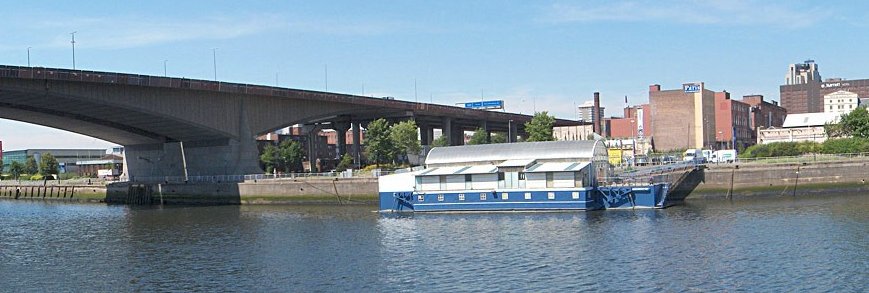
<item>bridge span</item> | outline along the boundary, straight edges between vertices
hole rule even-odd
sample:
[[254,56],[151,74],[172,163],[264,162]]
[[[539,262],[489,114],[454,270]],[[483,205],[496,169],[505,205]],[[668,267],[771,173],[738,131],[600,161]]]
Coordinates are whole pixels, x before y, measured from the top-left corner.
[[[256,135],[303,123],[313,136],[320,129],[335,129],[338,134],[338,151],[341,155],[347,151],[344,139],[347,131],[359,132],[368,122],[380,118],[396,121],[412,119],[419,125],[422,135],[422,144],[427,145],[433,140],[433,129],[441,129],[451,145],[462,144],[464,131],[482,128],[489,132],[501,132],[525,135],[523,126],[532,116],[512,113],[467,109],[458,107],[334,93],[225,82],[105,72],[0,65],[0,118],[21,121],[65,130],[105,140],[125,146],[125,173],[134,180],[136,176],[180,176],[242,174],[261,173],[255,140]],[[576,121],[557,119],[556,126],[577,125]]]

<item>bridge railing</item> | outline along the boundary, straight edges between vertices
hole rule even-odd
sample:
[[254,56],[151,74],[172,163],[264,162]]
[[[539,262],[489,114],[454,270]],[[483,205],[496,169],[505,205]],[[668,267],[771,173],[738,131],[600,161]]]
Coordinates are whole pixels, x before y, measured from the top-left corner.
[[220,175],[198,176],[189,176],[185,178],[184,176],[135,176],[132,178],[123,178],[118,181],[125,182],[162,183],[198,183],[249,182],[279,180],[308,179],[314,179],[321,178],[325,179],[344,178],[372,178],[395,173],[391,171],[381,171],[377,170],[371,171],[367,171],[351,170],[353,171],[337,172],[305,173],[256,174],[238,175]]

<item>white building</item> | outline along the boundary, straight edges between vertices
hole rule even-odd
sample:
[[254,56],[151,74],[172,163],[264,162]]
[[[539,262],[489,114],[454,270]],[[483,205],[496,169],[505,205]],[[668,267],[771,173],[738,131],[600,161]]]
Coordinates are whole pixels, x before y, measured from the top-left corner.
[[825,95],[824,98],[824,113],[828,113],[845,114],[851,112],[859,106],[860,100],[856,93],[841,90]]
[[828,138],[824,129],[824,125],[830,123],[838,123],[840,117],[840,113],[803,113],[799,114],[788,114],[781,128],[776,128],[758,129],[757,142],[759,144],[778,142],[793,142],[812,141],[822,143]]

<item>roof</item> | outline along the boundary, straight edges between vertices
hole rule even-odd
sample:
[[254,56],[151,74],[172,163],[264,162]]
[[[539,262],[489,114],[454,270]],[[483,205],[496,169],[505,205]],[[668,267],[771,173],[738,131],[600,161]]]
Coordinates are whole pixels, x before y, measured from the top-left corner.
[[443,167],[427,169],[424,171],[418,174],[418,176],[427,176],[450,175],[480,174],[487,174],[494,173],[498,169],[492,165],[480,165],[478,166],[472,166],[450,167]]
[[488,164],[499,164],[504,161],[529,160],[563,159],[568,160],[592,160],[596,146],[599,152],[603,151],[605,156],[605,147],[602,141],[581,140],[583,141],[558,141],[511,143],[441,147],[432,148],[425,161],[426,165],[453,164],[460,164],[474,162],[491,162]]
[[840,114],[836,113],[801,113],[799,114],[787,114],[784,122],[782,126],[784,128],[800,127],[815,126],[822,126],[828,123],[837,123],[840,118]]
[[539,172],[570,172],[579,171],[589,165],[589,162],[551,162],[549,163],[542,163],[532,166],[524,171],[530,173]]
[[496,166],[498,167],[526,167],[536,161],[536,159],[519,159],[515,160],[508,160],[501,163]]

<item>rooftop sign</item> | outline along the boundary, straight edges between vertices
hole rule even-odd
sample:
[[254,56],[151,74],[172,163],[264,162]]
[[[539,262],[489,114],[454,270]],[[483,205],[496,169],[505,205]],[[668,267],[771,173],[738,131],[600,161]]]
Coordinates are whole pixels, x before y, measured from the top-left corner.
[[688,84],[683,84],[683,89],[685,93],[695,93],[701,91],[702,87],[702,84],[696,83],[686,83]]

